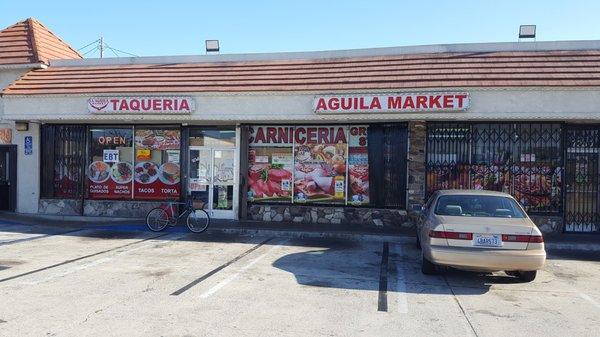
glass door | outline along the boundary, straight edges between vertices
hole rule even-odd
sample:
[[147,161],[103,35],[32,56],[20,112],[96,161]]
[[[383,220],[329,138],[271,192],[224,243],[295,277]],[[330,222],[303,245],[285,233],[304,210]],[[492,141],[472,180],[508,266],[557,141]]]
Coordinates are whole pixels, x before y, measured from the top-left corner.
[[196,208],[203,204],[205,209],[211,217],[222,219],[234,219],[234,211],[233,207],[234,203],[235,167],[235,149],[227,148],[195,147],[190,147],[190,169],[188,190]]

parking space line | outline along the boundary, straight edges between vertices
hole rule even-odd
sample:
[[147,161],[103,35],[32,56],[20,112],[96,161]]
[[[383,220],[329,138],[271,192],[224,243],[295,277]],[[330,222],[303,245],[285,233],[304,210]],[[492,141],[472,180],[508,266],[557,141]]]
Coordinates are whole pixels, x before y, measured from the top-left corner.
[[590,303],[597,308],[600,309],[600,303],[599,303],[595,300],[586,294],[581,292],[578,292],[579,296]]
[[64,235],[80,231],[87,230],[83,228],[80,228],[80,229],[63,232],[49,234],[45,234],[31,237],[13,240],[12,241],[0,242],[0,246],[8,245],[13,244],[30,241],[49,237],[59,235]]
[[244,272],[268,255],[273,251],[278,248],[282,245],[288,241],[284,239],[284,241],[272,246],[269,250],[256,258],[243,267],[237,272],[227,278],[211,288],[199,296],[202,298],[207,298],[209,297],[236,279]]
[[404,314],[408,313],[408,304],[406,292],[406,281],[403,267],[401,264],[401,259],[403,255],[402,248],[401,244],[394,244],[394,251],[397,258],[394,260],[394,264],[396,273],[396,280],[394,290],[397,297],[397,306],[398,312]]
[[470,328],[474,335],[474,336],[478,337],[479,336],[470,318],[456,294],[453,288],[448,281],[445,275],[443,275],[443,279],[448,287],[455,302],[458,306]]
[[267,239],[247,250],[243,253],[237,256],[231,260],[223,264],[200,277],[179,289],[170,294],[173,296],[177,296],[181,294],[215,274],[223,269],[236,262],[244,257],[262,246],[273,239],[273,237]]
[[[106,263],[111,261],[118,257],[141,250],[151,247],[155,245],[154,243],[147,244],[125,250],[119,251],[112,256],[103,257],[99,259],[93,260],[72,268],[59,273],[54,274],[47,277],[36,280],[29,282],[23,282],[23,284],[29,285],[33,285],[49,281],[72,274],[76,272],[80,271]],[[167,239],[174,241],[179,240],[185,236],[185,234],[179,234]]]
[[389,245],[388,241],[383,243],[382,257],[380,267],[379,289],[378,298],[378,311],[386,312],[388,310],[387,297],[387,290],[388,276],[387,278],[388,268]]
[[88,258],[96,256],[110,252],[116,250],[147,241],[168,235],[171,233],[163,234],[140,240],[123,245],[102,251],[91,254],[86,255],[76,258],[68,260],[55,264],[37,269],[27,272],[19,274],[2,279],[0,279],[0,283],[22,277],[37,273],[68,264]]

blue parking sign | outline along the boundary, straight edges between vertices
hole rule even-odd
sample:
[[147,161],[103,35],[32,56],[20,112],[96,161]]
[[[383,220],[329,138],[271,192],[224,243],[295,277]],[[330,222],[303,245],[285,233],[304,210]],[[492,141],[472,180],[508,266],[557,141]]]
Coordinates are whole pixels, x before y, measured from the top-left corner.
[[24,141],[24,154],[27,155],[31,155],[33,152],[33,143],[32,136],[25,136]]

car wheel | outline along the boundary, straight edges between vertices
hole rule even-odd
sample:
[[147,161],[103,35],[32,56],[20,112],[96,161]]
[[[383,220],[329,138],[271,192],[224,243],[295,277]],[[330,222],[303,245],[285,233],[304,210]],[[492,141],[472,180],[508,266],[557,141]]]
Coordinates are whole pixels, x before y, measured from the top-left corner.
[[423,274],[428,275],[432,275],[436,274],[436,268],[435,264],[430,261],[424,256],[422,254],[422,267],[421,269]]
[[421,249],[421,244],[418,232],[417,230],[416,235],[416,245],[417,249]]
[[520,271],[518,272],[518,276],[522,281],[526,282],[530,282],[532,281],[536,278],[537,272],[538,271]]

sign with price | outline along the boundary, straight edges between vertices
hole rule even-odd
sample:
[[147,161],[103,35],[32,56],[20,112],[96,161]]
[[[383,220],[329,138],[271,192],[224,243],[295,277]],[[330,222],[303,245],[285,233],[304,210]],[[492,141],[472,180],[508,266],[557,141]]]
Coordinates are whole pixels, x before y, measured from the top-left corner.
[[103,149],[103,161],[106,163],[114,163],[119,162],[119,150],[109,150],[105,149],[104,151]]

